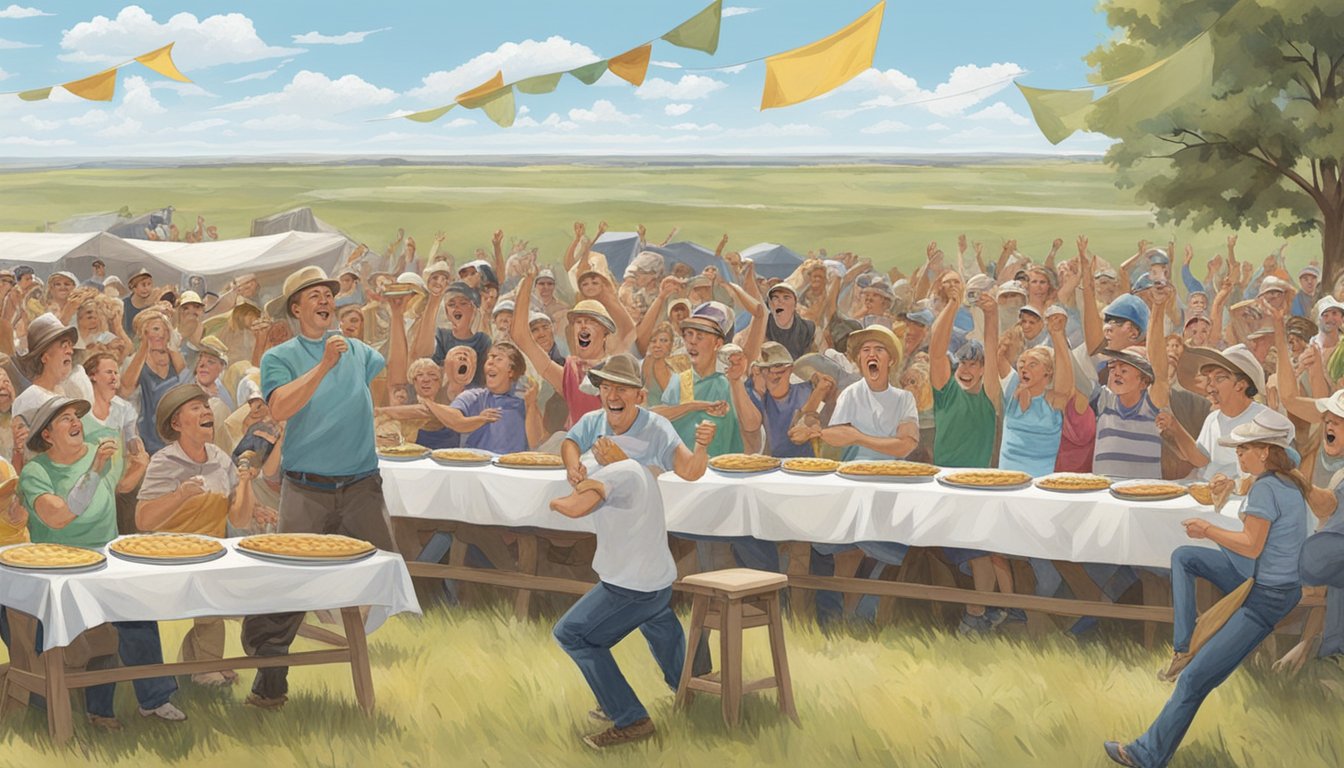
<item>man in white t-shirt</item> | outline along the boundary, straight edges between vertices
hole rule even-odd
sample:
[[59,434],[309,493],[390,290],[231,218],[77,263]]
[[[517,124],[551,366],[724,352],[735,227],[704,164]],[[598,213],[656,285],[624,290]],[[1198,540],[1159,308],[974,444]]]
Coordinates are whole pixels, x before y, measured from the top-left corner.
[[637,628],[644,636],[668,686],[675,689],[681,677],[686,645],[683,629],[669,605],[677,568],[668,546],[662,499],[652,472],[624,454],[609,438],[600,439],[593,447],[596,462],[586,467],[586,478],[577,483],[572,494],[552,501],[551,509],[572,518],[591,517],[598,542],[592,566],[601,581],[563,615],[553,630],[554,637],[579,667],[602,709],[593,716],[612,720],[611,728],[583,738],[589,746],[600,749],[650,738],[655,730],[649,715],[622,674],[611,653],[611,648]]

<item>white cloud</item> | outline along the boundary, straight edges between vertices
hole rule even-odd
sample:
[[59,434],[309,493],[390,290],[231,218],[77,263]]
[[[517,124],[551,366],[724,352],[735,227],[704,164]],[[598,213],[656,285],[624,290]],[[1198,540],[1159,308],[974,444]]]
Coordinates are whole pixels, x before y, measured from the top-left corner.
[[698,75],[683,75],[679,81],[675,83],[659,78],[648,80],[634,92],[636,96],[643,99],[666,99],[680,101],[691,101],[703,98],[716,91],[726,88],[727,84],[709,77]]
[[1022,126],[1031,124],[1031,120],[1017,113],[1004,102],[999,101],[966,117],[972,120],[989,120]]
[[223,126],[228,124],[227,120],[215,118],[210,118],[191,122],[184,125],[173,128],[173,132],[180,133],[188,133],[204,131]]
[[596,53],[585,45],[572,42],[560,36],[553,36],[543,41],[525,40],[519,43],[508,42],[491,51],[479,55],[451,70],[433,72],[423,77],[421,86],[408,91],[405,95],[418,100],[444,102],[451,100],[461,93],[477,86],[493,77],[497,71],[503,71],[506,82],[533,75],[573,68],[598,60]]
[[4,80],[9,78],[13,76],[12,73],[7,72],[2,68],[0,68],[0,80]]
[[216,15],[200,19],[189,13],[178,13],[160,24],[142,7],[131,5],[122,9],[114,20],[101,15],[77,24],[62,33],[61,48],[69,52],[59,55],[60,60],[82,63],[112,63],[122,61],[174,41],[173,57],[183,70],[199,69],[223,64],[248,62],[303,53],[303,49],[270,46],[258,36],[251,18],[239,13]]
[[558,129],[565,131],[572,131],[579,127],[577,123],[572,121],[564,120],[556,113],[552,113],[539,124],[543,127]]
[[746,64],[739,64],[715,69],[719,71],[730,74],[737,74],[745,70],[747,66]]
[[12,4],[7,7],[0,10],[0,18],[7,19],[17,19],[41,16],[52,16],[53,14],[44,12],[34,7],[23,7],[16,4]]
[[940,122],[936,122],[925,126],[925,130],[932,131],[946,131],[950,129],[947,125]]
[[292,36],[292,41],[297,44],[319,45],[323,44],[336,45],[345,45],[362,43],[366,37],[376,33],[391,30],[390,26],[378,29],[365,31],[349,32],[334,36],[324,35],[315,31]]
[[467,118],[456,118],[440,125],[440,127],[447,129],[454,129],[467,127],[477,124],[477,121]]
[[721,18],[728,18],[753,13],[760,10],[759,8],[743,7],[730,6],[722,8]]
[[126,117],[117,122],[97,132],[98,136],[113,138],[130,138],[144,134],[143,127],[143,123],[135,118]]
[[31,48],[40,47],[35,44],[27,43],[0,38],[0,50]]
[[929,90],[922,89],[914,79],[896,69],[882,70],[868,69],[838,91],[876,92],[891,99],[890,103],[881,106],[898,106],[915,103],[928,112],[941,117],[960,115],[967,108],[987,99],[995,93],[1009,86],[1013,78],[1022,75],[1026,71],[1014,63],[996,63],[986,67],[970,64],[957,66],[946,81]]
[[24,125],[37,131],[48,132],[59,128],[61,124],[59,121],[54,121],[42,120],[31,114],[21,116],[20,120]]
[[317,131],[340,130],[344,129],[348,126],[326,120],[311,118],[295,114],[280,114],[261,118],[256,118],[244,121],[241,126],[246,130],[263,132],[278,131]]
[[217,110],[237,110],[267,107],[296,113],[315,114],[327,114],[351,111],[367,107],[385,104],[395,99],[397,95],[394,91],[376,86],[353,74],[346,75],[334,80],[324,74],[301,69],[282,90],[249,97],[216,107]]
[[108,113],[100,109],[90,109],[82,115],[72,118],[68,121],[71,126],[81,127],[102,124],[108,121]]
[[131,76],[125,78],[122,84],[122,94],[121,103],[116,111],[121,115],[132,116],[149,116],[162,114],[167,111],[163,106],[154,96],[146,80],[139,76]]
[[703,124],[699,124],[691,122],[683,122],[671,126],[673,130],[698,132],[717,131],[721,130],[721,126],[716,123]]
[[292,57],[281,61],[275,68],[251,73],[231,80],[225,81],[229,84],[233,84],[250,81],[258,81],[268,79],[294,60]]
[[217,95],[208,91],[197,84],[193,83],[186,83],[170,81],[155,81],[149,85],[153,90],[167,90],[172,91],[183,97],[203,97],[216,98]]
[[6,137],[0,137],[0,145],[11,145],[35,147],[45,147],[68,146],[75,144],[74,141],[67,139],[37,139],[25,136],[10,136]]
[[693,105],[685,103],[671,103],[664,106],[664,114],[675,117],[684,115],[693,109]]
[[899,121],[893,120],[885,120],[860,129],[860,133],[874,135],[902,132],[910,130],[910,126]]
[[683,69],[682,65],[676,62],[668,61],[653,60],[649,63],[654,66],[672,69]]
[[579,123],[630,123],[636,121],[636,116],[621,112],[610,100],[597,100],[590,109],[569,109],[568,114],[570,120]]

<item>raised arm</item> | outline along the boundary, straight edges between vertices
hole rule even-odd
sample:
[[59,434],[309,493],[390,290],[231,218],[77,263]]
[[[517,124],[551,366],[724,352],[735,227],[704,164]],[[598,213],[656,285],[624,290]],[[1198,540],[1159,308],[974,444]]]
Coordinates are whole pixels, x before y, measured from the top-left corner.
[[492,240],[492,250],[495,274],[501,283],[506,280],[505,266],[505,262],[502,251],[502,242],[504,237],[504,233],[502,229],[498,229],[493,233]]
[[1003,241],[1000,257],[996,263],[995,274],[996,281],[1001,284],[1011,279],[1011,276],[1005,274],[1007,263],[1012,254],[1016,251],[1017,242],[1013,239],[1009,239]]
[[[532,337],[528,323],[514,321],[510,328],[510,338],[545,381],[551,385],[556,392],[563,392],[563,367],[552,360],[546,352],[540,348]],[[529,265],[518,287],[516,307],[530,307],[534,282],[538,271],[537,267],[535,263]],[[519,313],[515,313],[516,319]]]
[[1153,288],[1154,311],[1150,315],[1146,344],[1149,361],[1154,373],[1154,379],[1149,388],[1149,397],[1158,409],[1168,408],[1170,402],[1169,364],[1166,352],[1165,331],[1165,308],[1172,299],[1173,286],[1165,286]]
[[608,281],[602,280],[602,288],[596,299],[602,304],[613,319],[616,329],[614,336],[616,343],[614,349],[609,348],[609,353],[623,352],[630,349],[635,342],[636,330],[635,324],[624,304],[620,300],[614,287]]
[[645,356],[655,327],[661,322],[668,299],[684,285],[685,281],[673,276],[666,276],[660,283],[659,291],[637,326],[636,333],[636,350],[640,356]]
[[746,389],[749,361],[756,359],[743,354],[741,359],[730,364],[725,374],[730,384],[731,397],[740,427],[744,433],[756,433],[761,429],[763,421],[762,415],[750,397]]
[[1087,255],[1088,241],[1087,236],[1078,236],[1077,241],[1079,268],[1083,297],[1082,305],[1079,309],[1083,323],[1085,351],[1089,356],[1099,350],[1104,343],[1103,319],[1096,300],[1095,277],[1091,262]]
[[119,388],[119,395],[125,399],[129,399],[139,384],[139,380],[146,360],[148,349],[148,342],[142,336],[140,342],[125,371],[123,371]]
[[1047,256],[1044,262],[1044,266],[1048,268],[1054,268],[1055,258],[1058,252],[1062,246],[1064,241],[1060,238],[1053,239],[1053,241]]
[[984,330],[984,350],[985,358],[983,380],[983,387],[996,412],[1001,410],[1002,393],[1003,363],[999,354],[998,310],[996,298],[989,292],[982,292],[977,301],[977,307],[981,310]]
[[586,230],[586,225],[582,222],[576,221],[573,226],[574,236],[564,255],[564,267],[566,272],[572,269],[577,261],[576,252],[580,242],[584,238]]
[[946,303],[940,311],[932,326],[929,343],[929,361],[930,383],[935,391],[941,390],[950,381],[952,374],[952,367],[948,357],[951,336],[956,315],[961,303],[961,282],[951,281]]
[[[1067,316],[1057,314],[1047,318],[1047,325],[1054,356],[1054,375],[1052,379],[1052,397],[1047,398],[1054,409],[1062,411],[1073,400],[1076,393],[1075,379],[1072,370],[1066,331]],[[1084,401],[1077,410],[1081,412],[1087,405]]]
[[[410,345],[409,354],[416,358],[431,357],[434,352],[438,313],[443,303],[443,291],[434,285],[428,289],[424,308],[416,324],[414,338]],[[390,307],[392,298],[387,298]],[[403,338],[405,334],[404,326],[402,332]]]
[[[390,334],[387,361],[388,387],[406,384],[406,374],[408,367],[408,346],[404,318],[405,296],[396,296],[388,299],[390,315]],[[426,325],[433,325],[432,311],[430,319]]]

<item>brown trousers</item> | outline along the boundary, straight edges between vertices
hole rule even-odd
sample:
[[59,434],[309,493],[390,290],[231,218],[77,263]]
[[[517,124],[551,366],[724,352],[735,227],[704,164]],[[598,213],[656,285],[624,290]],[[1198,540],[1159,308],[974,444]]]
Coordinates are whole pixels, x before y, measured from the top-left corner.
[[[382,550],[396,552],[390,521],[383,497],[381,476],[376,474],[336,491],[323,490],[300,484],[285,476],[281,486],[279,513],[279,532],[286,533],[342,534],[365,540]],[[242,644],[245,652],[252,656],[271,656],[287,654],[303,620],[304,612],[244,616],[242,624]],[[265,698],[279,698],[287,693],[287,667],[259,669],[251,692]]]

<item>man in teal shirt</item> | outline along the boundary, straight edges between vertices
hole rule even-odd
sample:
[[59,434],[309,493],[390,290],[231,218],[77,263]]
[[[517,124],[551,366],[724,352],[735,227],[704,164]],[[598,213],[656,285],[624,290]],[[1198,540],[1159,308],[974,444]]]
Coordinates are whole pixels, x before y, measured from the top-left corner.
[[[296,321],[298,333],[288,341],[266,351],[261,361],[261,388],[276,421],[286,422],[282,485],[279,512],[281,533],[341,534],[365,540],[384,550],[396,552],[384,499],[374,439],[373,405],[368,383],[388,364],[404,371],[407,346],[401,296],[389,301],[392,329],[388,360],[359,340],[349,339],[330,329],[336,317],[335,297],[340,285],[317,266],[303,267],[285,280],[281,297],[266,306],[270,316]],[[244,617],[241,642],[248,655],[269,656],[286,654],[303,620],[302,612]],[[246,703],[265,709],[277,709],[287,701],[287,667],[260,668]]]
[[[742,452],[744,446],[734,400],[735,394],[727,377],[717,370],[717,353],[727,340],[734,318],[726,306],[718,302],[709,301],[697,306],[688,318],[681,322],[680,329],[692,367],[671,380],[663,393],[662,404],[653,411],[669,420],[687,447],[694,447],[696,429],[702,421],[709,421],[717,427],[714,439],[707,448],[711,457],[729,453]],[[743,355],[749,360],[754,359],[761,343],[757,341],[754,349]],[[754,316],[747,337],[753,337],[759,322]]]

